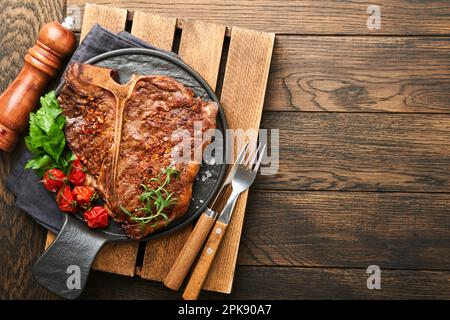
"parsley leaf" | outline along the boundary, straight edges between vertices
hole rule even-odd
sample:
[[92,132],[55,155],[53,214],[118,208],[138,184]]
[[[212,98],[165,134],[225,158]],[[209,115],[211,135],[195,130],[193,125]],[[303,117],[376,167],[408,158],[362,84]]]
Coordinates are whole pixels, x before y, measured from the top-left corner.
[[25,139],[26,147],[36,156],[27,162],[25,169],[35,169],[41,175],[47,170],[51,168],[59,168],[65,172],[69,169],[70,162],[74,160],[74,155],[66,147],[66,141],[64,133],[64,128],[66,120],[58,103],[54,91],[52,91],[40,98],[41,107],[34,113],[30,113],[29,124],[29,134]]

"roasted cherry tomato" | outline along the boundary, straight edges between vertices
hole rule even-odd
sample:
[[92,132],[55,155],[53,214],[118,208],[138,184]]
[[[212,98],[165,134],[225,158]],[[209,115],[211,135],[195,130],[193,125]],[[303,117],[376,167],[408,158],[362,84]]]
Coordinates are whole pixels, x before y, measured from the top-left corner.
[[92,210],[86,211],[84,213],[84,218],[90,228],[102,228],[108,226],[108,210],[105,208],[101,206],[96,206],[91,209]]
[[94,199],[96,194],[96,191],[94,187],[90,186],[75,186],[73,190],[72,189],[72,194],[78,205],[84,207],[89,206]]
[[48,191],[55,192],[59,189],[61,188],[64,183],[65,176],[63,172],[61,170],[57,169],[51,169],[47,171],[46,171],[43,178],[43,182],[44,186]]
[[77,206],[77,202],[74,200],[71,189],[67,184],[66,186],[65,186],[59,190],[56,196],[56,201],[60,210],[64,212],[68,212],[72,213],[76,211]]
[[86,174],[84,168],[84,167],[79,159],[77,159],[73,161],[71,170],[68,177],[69,182],[76,186],[80,185],[84,185],[83,184],[86,178]]

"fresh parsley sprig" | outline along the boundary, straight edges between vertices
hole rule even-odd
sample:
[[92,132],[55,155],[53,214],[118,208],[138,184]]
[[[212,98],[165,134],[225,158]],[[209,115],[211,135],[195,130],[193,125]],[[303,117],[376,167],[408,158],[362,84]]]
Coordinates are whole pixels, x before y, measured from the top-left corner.
[[[154,222],[151,227],[156,227],[158,222],[161,218],[165,220],[167,224],[170,222],[165,210],[172,206],[176,203],[177,199],[173,197],[174,192],[169,193],[165,187],[170,184],[171,178],[179,178],[179,171],[170,166],[162,170],[162,171],[158,176],[149,180],[149,182],[155,182],[159,185],[156,189],[152,189],[150,186],[142,184],[143,192],[138,199],[145,204],[141,207],[134,209],[138,212],[142,211],[145,214],[142,216],[132,213],[125,208],[121,206],[121,210],[130,217],[130,220],[138,222],[144,227],[147,223]],[[162,175],[165,175],[165,179],[161,182]]]
[[35,169],[41,176],[47,170],[53,168],[60,168],[65,174],[69,170],[70,164],[75,158],[71,151],[66,148],[66,140],[64,132],[64,127],[66,120],[62,114],[62,110],[59,105],[56,98],[55,92],[52,91],[40,98],[41,107],[34,113],[30,113],[29,124],[29,134],[25,139],[26,147],[35,155],[32,159],[28,161],[25,167],[27,169]]

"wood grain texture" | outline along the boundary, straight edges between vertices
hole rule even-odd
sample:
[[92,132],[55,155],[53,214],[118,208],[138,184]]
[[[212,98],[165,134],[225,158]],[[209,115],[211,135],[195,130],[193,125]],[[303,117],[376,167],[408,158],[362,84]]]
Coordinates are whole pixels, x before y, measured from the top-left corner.
[[265,110],[278,111],[382,112],[435,113],[450,113],[450,39],[438,37],[365,37],[290,36],[279,35],[276,40],[265,106]]
[[176,18],[168,18],[138,11],[134,15],[132,29],[131,33],[134,35],[158,48],[169,51],[172,49],[176,25]]
[[[156,14],[195,20],[202,20],[232,26],[244,27],[263,31],[290,34],[392,34],[396,35],[421,34],[450,34],[450,27],[448,23],[450,15],[450,5],[448,1],[442,0],[417,1],[399,0],[374,0],[369,2],[361,0],[338,1],[328,0],[321,1],[307,0],[276,1],[258,0],[254,1],[244,0],[193,0],[183,1],[169,0],[164,2],[152,0],[90,0],[90,2],[116,7],[123,7],[132,10],[146,11]],[[367,9],[369,5],[379,5],[381,10],[381,29],[369,30],[367,26],[367,20],[369,16]],[[68,5],[78,5],[82,9],[86,0],[68,0]]]
[[[230,43],[226,67],[221,94],[221,102],[226,115],[229,128],[241,129],[246,130],[259,128],[271,58],[275,35],[270,33],[264,33],[237,28],[233,28]],[[227,293],[231,292],[236,261],[248,193],[247,191],[241,194],[235,206],[234,213],[223,241],[204,286],[205,289]]]
[[[381,269],[381,290],[368,290],[366,284],[368,275],[365,269],[315,268],[237,266],[235,285],[230,295],[208,292],[202,293],[202,299],[343,299],[450,299],[450,271],[418,271]],[[161,299],[180,299],[179,293],[167,289],[162,284],[126,277],[121,277],[106,273],[94,272],[93,276],[89,279],[85,290],[81,297],[83,299],[130,299],[134,300],[153,299],[157,297]]]
[[433,37],[361,37],[357,36],[347,37],[276,35],[274,50],[263,111],[337,112],[416,113],[450,113],[450,42],[449,38]]
[[[102,248],[95,260],[93,266],[94,269],[131,276],[134,275],[135,265],[137,256],[138,246],[138,242],[128,242],[124,243],[108,243]],[[84,17],[81,35],[82,40],[94,24],[98,23],[109,30],[116,32],[124,30],[126,21],[127,11],[122,9],[106,8],[94,5],[87,5]],[[46,241],[47,246],[52,243],[51,238]],[[49,232],[48,237],[54,237],[54,235]]]
[[334,192],[284,192],[264,190],[250,192],[238,260],[239,265],[366,268],[372,264],[378,265],[382,268],[401,269],[450,270],[450,194],[412,193]]
[[[45,239],[45,230],[38,225],[25,213],[14,206],[14,196],[6,189],[5,181],[14,163],[14,154],[8,154],[0,152],[0,250],[1,254],[0,283],[0,299],[38,299],[55,298],[55,296],[32,280],[31,267],[43,251],[43,243]],[[9,0],[0,2],[0,18],[2,22],[0,26],[0,89],[2,93],[17,74],[23,65],[23,58],[28,48],[34,45],[39,30],[46,23],[63,18],[64,0]]]
[[81,41],[90,30],[94,24],[98,23],[107,29],[113,32],[117,32],[121,31],[125,29],[127,14],[127,9],[107,8],[103,6],[98,6],[94,4],[87,3],[85,7],[81,32]]
[[[184,61],[198,72],[208,83],[214,89],[217,81],[217,76],[219,68],[225,30],[224,27],[197,22],[186,25],[182,33],[179,51],[179,55]],[[187,240],[192,229],[191,225],[173,235],[152,241],[146,247],[143,265],[141,271],[141,277],[148,279],[160,281],[164,280],[168,272],[174,263],[179,253]],[[164,32],[162,30],[157,33]],[[158,29],[158,26],[153,27]],[[162,25],[159,27],[166,27]]]
[[[448,174],[444,169],[449,167],[449,119],[447,115],[415,114],[420,113],[449,113],[449,40],[444,37],[349,37],[303,36],[297,34],[385,34],[404,35],[449,34],[449,3],[445,1],[382,1],[382,29],[376,32],[365,29],[367,2],[301,1],[299,6],[271,1],[177,2],[90,0],[108,5],[142,9],[173,17],[178,16],[298,35],[281,35],[277,37],[265,106],[266,111],[319,111],[315,113],[266,112],[262,119],[264,127],[281,129],[281,165],[279,174],[273,178],[260,177],[250,197],[238,262],[249,266],[238,266],[232,295],[205,292],[202,298],[287,299],[317,298],[380,299],[450,299],[450,275],[448,264],[449,189]],[[5,190],[4,180],[14,160],[0,153],[0,211],[2,266],[0,273],[0,298],[50,298],[55,297],[31,280],[31,266],[42,251],[38,247],[44,240],[43,230],[13,205],[13,197]],[[1,16],[6,23],[0,25],[0,89],[5,89],[22,65],[21,58],[36,37],[39,24],[52,20],[53,14],[62,15],[63,1],[1,1]],[[82,298],[129,299],[180,298],[180,294],[168,290],[160,283],[94,271]],[[365,267],[373,262],[382,265],[382,290],[367,290]],[[278,13],[289,5],[295,19],[284,19],[287,15]],[[359,192],[298,192],[304,190],[354,190]],[[354,114],[327,114],[322,111],[358,113]],[[390,270],[394,268],[435,270]],[[69,5],[86,1],[68,0]],[[391,115],[385,112],[413,113]]]
[[[264,109],[271,111],[321,111],[344,112],[400,112],[423,113],[450,113],[449,101],[450,97],[450,42],[448,38],[426,37],[364,37],[302,36],[281,34],[276,39],[271,70]],[[209,19],[207,14],[202,20]]]
[[163,282],[168,272],[175,261],[185,242],[188,238],[192,230],[192,226],[189,225],[184,228],[172,234],[165,237],[155,239],[150,241],[146,244],[143,264],[140,275],[144,279]]
[[450,188],[450,146],[449,142],[450,132],[450,115],[436,115],[430,114],[418,116],[413,114],[315,113],[266,112],[262,121],[262,128],[279,129],[280,140],[279,169],[276,175],[261,175],[256,178],[254,187],[261,189],[306,190],[347,190],[372,191],[448,192]]
[[209,24],[197,21],[195,22],[188,22],[184,23],[179,50],[179,54],[185,62],[195,70],[203,77],[214,91],[216,87],[225,34],[225,27],[215,24]]
[[450,113],[450,41],[444,38],[426,37],[399,38],[389,37],[358,37],[294,36],[280,35],[276,38],[264,109],[266,111],[348,112]]
[[368,275],[365,269],[336,269],[324,268],[320,269],[310,268],[276,268],[264,267],[258,268],[242,267],[238,269],[236,284],[236,298],[241,299],[267,299],[271,297],[275,299],[425,299],[448,299],[450,295],[450,271],[422,271],[382,270],[381,290],[368,290],[366,284]]

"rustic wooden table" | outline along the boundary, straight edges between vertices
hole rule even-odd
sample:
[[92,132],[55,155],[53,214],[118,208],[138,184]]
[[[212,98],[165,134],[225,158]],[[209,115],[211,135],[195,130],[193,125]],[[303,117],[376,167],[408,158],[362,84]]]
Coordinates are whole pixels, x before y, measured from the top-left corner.
[[[371,0],[381,9],[381,29],[368,30],[367,1],[214,1],[91,0],[90,2],[168,15],[245,27],[277,33],[262,124],[262,128],[280,128],[280,169],[278,175],[260,177],[250,192],[233,293],[229,296],[207,293],[204,298],[267,298],[271,299],[334,298],[450,298],[450,2],[444,1]],[[12,165],[12,156],[0,152],[0,298],[56,298],[31,279],[31,267],[43,250],[46,232],[24,213],[14,207],[14,198],[5,188],[4,181]],[[82,17],[85,0],[5,0],[0,2],[0,91],[4,90],[20,69],[25,51],[33,44],[42,23],[65,17],[66,10]],[[117,298],[134,299],[175,298],[180,297],[158,283],[94,271],[82,298]],[[368,265],[378,265],[381,269],[381,290],[367,290]]]

